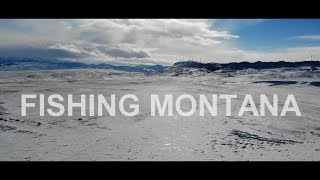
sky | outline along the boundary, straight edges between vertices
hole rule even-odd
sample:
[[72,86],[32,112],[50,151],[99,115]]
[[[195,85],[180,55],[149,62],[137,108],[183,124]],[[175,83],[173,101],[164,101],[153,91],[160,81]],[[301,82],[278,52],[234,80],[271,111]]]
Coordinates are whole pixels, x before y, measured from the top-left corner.
[[320,19],[0,19],[0,57],[19,57],[60,59],[91,63],[106,63],[118,65],[156,64],[171,65],[177,61],[190,60],[221,63],[247,61],[251,62],[258,61],[295,61],[312,60],[320,60]]

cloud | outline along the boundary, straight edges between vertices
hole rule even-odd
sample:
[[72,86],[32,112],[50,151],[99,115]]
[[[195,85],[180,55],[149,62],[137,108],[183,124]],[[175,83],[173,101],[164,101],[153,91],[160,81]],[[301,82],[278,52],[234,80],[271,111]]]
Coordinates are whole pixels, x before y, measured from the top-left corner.
[[210,41],[217,42],[211,38],[222,38],[226,39],[237,38],[238,36],[230,34],[226,31],[215,31],[210,29],[210,24],[208,20],[197,20],[157,19],[146,19],[112,20],[106,20],[100,19],[98,20],[79,20],[77,28],[79,29],[80,35],[87,40],[92,41],[98,43],[117,43],[134,44],[145,45],[150,43],[148,42],[157,43],[165,39],[192,39],[194,43],[195,41],[202,45],[202,41]]
[[77,54],[81,54],[83,50],[81,48],[74,46],[76,45],[71,44],[67,44],[63,45],[59,43],[48,47],[50,49],[64,50],[65,51]]
[[320,35],[305,35],[301,36],[297,36],[289,38],[289,39],[293,39],[308,40],[316,40],[316,41],[320,40]]
[[109,56],[117,58],[117,57],[124,58],[129,58],[127,59],[134,58],[147,58],[151,57],[148,53],[142,50],[138,51],[127,51],[122,49],[116,48],[106,48],[101,46],[97,48],[103,53]]
[[43,48],[25,47],[0,47],[0,53],[2,57],[7,57],[26,58],[36,58],[51,59],[49,58],[58,59],[62,59],[81,58],[89,56],[87,54],[74,52],[62,49],[52,48]]
[[[244,50],[240,47],[236,47],[232,42],[240,36],[229,31],[244,26],[250,27],[250,26],[261,22],[261,20],[240,20],[242,21],[232,20],[224,21],[218,25],[217,20],[195,19],[74,19],[45,19],[25,20],[21,19],[17,20],[12,19],[8,20],[0,19],[0,56],[20,56],[67,59],[89,62],[103,62],[115,64],[159,64],[170,65],[179,60],[200,60],[208,62],[253,61],[304,60],[310,57],[308,51],[312,51],[315,58],[320,57],[317,53],[320,48],[314,47],[283,49],[276,50],[272,52],[261,52]],[[317,35],[311,37],[305,36],[300,38],[318,39]]]
[[[0,20],[0,46],[16,46],[16,54],[20,56],[25,55],[32,55],[36,49],[41,52],[35,56],[49,55],[47,57],[75,58],[91,60],[102,60],[111,62],[118,61],[127,61],[148,62],[153,63],[155,62],[168,64],[176,61],[176,57],[181,57],[184,51],[197,53],[194,50],[201,48],[213,48],[221,43],[221,40],[229,40],[239,37],[226,31],[219,31],[211,29],[211,24],[210,20],[195,19],[120,19],[78,19],[76,20],[61,19],[57,20]],[[173,59],[164,59],[170,57]],[[27,53],[26,47],[29,48]],[[56,52],[55,56],[53,51]]]
[[260,52],[244,50],[240,50],[240,49],[232,51],[228,50],[219,55],[217,53],[216,56],[217,58],[221,57],[224,53],[226,55],[225,57],[229,59],[231,61],[252,61],[250,62],[259,61],[305,61],[310,60],[311,55],[313,56],[313,60],[319,60],[320,58],[320,46],[315,46],[311,47],[298,47],[292,48],[278,49],[271,52]]

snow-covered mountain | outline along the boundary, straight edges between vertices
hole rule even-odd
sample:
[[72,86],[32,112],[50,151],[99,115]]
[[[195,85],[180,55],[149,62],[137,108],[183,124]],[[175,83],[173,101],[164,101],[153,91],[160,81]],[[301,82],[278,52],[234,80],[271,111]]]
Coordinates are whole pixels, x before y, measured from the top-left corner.
[[45,70],[68,69],[111,69],[116,70],[133,71],[140,72],[155,71],[162,70],[167,67],[166,66],[158,65],[148,65],[126,66],[117,66],[109,64],[104,63],[96,64],[87,64],[87,63],[67,61],[54,59],[50,59],[28,58],[0,58],[0,70],[6,70],[4,71],[13,70]]
[[274,62],[263,62],[259,61],[255,62],[234,62],[221,64],[217,63],[204,63],[193,61],[182,61],[176,63],[172,66],[171,67],[172,69],[183,68],[189,68],[204,69],[208,71],[214,71],[222,69],[225,70],[233,70],[254,69],[259,69],[257,70],[264,69],[285,68],[295,68],[308,67],[312,68],[309,70],[317,70],[317,67],[320,67],[320,61],[311,61],[289,62],[282,61]]
[[118,66],[104,63],[96,64],[90,64],[81,62],[77,62],[53,59],[25,58],[0,58],[0,71],[21,70],[47,70],[70,69],[107,69],[123,71],[136,72],[144,72],[148,74],[171,74],[172,76],[187,75],[192,75],[201,76],[207,73],[214,72],[223,72],[227,74],[230,72],[246,70],[252,71],[253,70],[259,70],[280,68],[284,71],[297,70],[297,69],[304,70],[307,74],[307,71],[315,71],[319,69],[320,65],[320,61],[312,61],[290,62],[281,61],[275,62],[263,62],[259,61],[250,63],[251,62],[235,62],[222,64],[216,63],[204,63],[193,61],[183,61],[174,63],[172,66],[154,65],[148,65],[126,66],[122,65]]

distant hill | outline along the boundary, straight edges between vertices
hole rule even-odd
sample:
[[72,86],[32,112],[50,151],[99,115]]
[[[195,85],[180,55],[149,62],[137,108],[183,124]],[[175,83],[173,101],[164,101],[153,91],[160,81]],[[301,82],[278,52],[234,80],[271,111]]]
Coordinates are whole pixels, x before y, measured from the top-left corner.
[[255,62],[235,62],[222,64],[216,63],[204,63],[193,61],[181,61],[183,62],[178,62],[176,63],[172,66],[169,68],[191,68],[204,69],[208,71],[215,71],[220,69],[229,70],[233,70],[254,69],[263,69],[284,68],[295,68],[307,66],[314,70],[318,67],[320,67],[320,61],[311,61],[291,62],[280,61],[276,62],[263,62],[259,61]]
[[43,59],[23,58],[0,58],[0,70],[8,71],[9,70],[44,70],[67,69],[81,69],[85,68],[96,69],[107,69],[120,70],[129,71],[142,72],[157,71],[162,70],[166,68],[166,66],[158,65],[148,65],[126,66],[117,66],[104,63],[96,64],[89,64],[78,62],[67,61],[52,59]]
[[218,70],[222,68],[220,64],[214,63],[202,63],[194,61],[180,61],[182,62],[177,62],[171,67],[174,68],[180,67],[185,68],[190,68],[205,69],[211,71],[213,71]]
[[54,59],[46,59],[24,58],[0,58],[0,70],[4,71],[15,70],[44,70],[67,69],[81,69],[85,68],[96,69],[110,69],[123,71],[144,72],[171,71],[180,71],[184,68],[192,68],[204,70],[211,72],[222,69],[223,70],[232,70],[255,69],[262,69],[285,68],[297,68],[306,66],[311,68],[311,70],[316,70],[320,65],[320,61],[312,61],[290,62],[281,61],[275,62],[263,62],[259,61],[255,62],[245,62],[219,63],[204,63],[193,61],[186,61],[176,62],[173,66],[151,65],[123,66],[117,66],[109,64],[104,63],[96,64],[90,64],[79,62],[66,61]]

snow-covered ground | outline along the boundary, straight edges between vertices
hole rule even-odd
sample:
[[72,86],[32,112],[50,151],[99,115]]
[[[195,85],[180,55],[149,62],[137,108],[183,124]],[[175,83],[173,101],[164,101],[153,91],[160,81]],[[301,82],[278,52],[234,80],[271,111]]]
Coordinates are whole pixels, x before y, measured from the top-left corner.
[[[149,74],[103,70],[77,69],[79,70],[27,71],[0,71],[0,160],[233,160],[320,160],[320,70],[314,71],[290,69],[258,70],[249,70],[234,72],[219,72],[207,73],[196,70],[178,73],[172,72]],[[110,94],[115,94],[118,100],[122,95],[130,93],[139,97],[140,113],[132,118],[121,115],[118,110],[115,117],[110,116],[97,117],[80,117],[80,112],[75,108],[75,115],[69,118],[66,114],[61,117],[39,116],[39,109],[28,109],[26,118],[21,116],[21,94],[60,94],[65,96],[69,94],[104,94],[106,98],[110,99]],[[207,110],[205,116],[199,116],[198,109],[195,114],[189,117],[183,117],[174,112],[172,117],[166,116],[162,117],[150,115],[150,94],[173,94],[175,98],[182,94],[190,94],[197,98],[201,94],[209,95],[216,94],[237,94],[238,98],[233,100],[231,117],[225,116],[225,102],[218,99],[218,116],[213,118]],[[279,94],[279,106],[281,110],[288,93],[294,94],[302,114],[301,118],[290,112],[284,117],[272,117],[269,112],[265,117],[256,117],[247,112],[242,118],[237,115],[245,94],[252,94],[257,107],[259,107],[259,94],[265,94],[272,100],[272,94]],[[190,103],[183,103],[181,109],[190,109]]]

